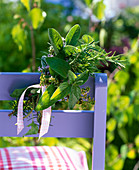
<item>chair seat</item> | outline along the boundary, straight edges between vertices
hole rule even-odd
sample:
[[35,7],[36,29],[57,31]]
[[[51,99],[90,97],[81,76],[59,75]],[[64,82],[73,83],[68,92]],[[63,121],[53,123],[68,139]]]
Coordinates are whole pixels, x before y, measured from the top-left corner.
[[57,147],[39,146],[35,146],[29,147],[24,146],[20,147],[16,147],[0,148],[0,170],[7,170],[5,169],[14,170],[22,170],[26,169],[31,170],[88,170],[86,156],[85,157],[85,152],[83,151],[78,152],[69,148],[63,147]]

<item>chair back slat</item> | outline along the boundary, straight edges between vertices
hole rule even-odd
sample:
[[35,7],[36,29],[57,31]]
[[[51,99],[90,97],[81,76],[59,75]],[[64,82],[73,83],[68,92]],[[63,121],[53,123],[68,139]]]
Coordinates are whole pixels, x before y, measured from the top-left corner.
[[0,100],[13,100],[13,98],[9,95],[16,89],[18,89],[26,87],[30,85],[37,84],[39,83],[39,79],[40,75],[39,73],[9,73],[5,72],[7,73],[0,73]]
[[[13,100],[15,99],[11,97],[10,94],[16,89],[24,88],[34,84],[39,84],[40,80],[39,77],[40,79],[40,73],[10,73],[4,72],[6,73],[0,73],[0,100]],[[82,86],[80,87],[85,87],[89,86],[90,87],[90,91],[89,94],[92,98],[93,96],[93,77],[89,77],[88,81]]]
[[[93,117],[94,113],[91,111],[70,111],[64,110],[66,111],[56,110],[58,111],[54,110],[52,112],[51,126],[50,124],[49,131],[44,137],[72,137],[77,138],[75,137],[92,138],[93,136]],[[8,114],[12,112],[8,110],[2,111],[1,109],[0,114],[0,136],[8,136],[17,137],[17,128],[15,124],[17,123],[16,117],[9,118],[8,115]],[[23,136],[28,130],[28,129],[26,126],[18,136]],[[24,121],[24,125],[27,125],[32,122],[30,121]],[[30,135],[33,137],[38,137],[38,135]]]

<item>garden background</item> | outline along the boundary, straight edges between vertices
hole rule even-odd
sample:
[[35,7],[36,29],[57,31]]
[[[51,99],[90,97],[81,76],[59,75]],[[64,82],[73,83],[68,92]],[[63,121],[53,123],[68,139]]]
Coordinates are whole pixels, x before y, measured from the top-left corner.
[[[121,3],[116,2],[117,8],[112,6],[109,10],[106,2],[100,1],[82,0],[56,1],[48,0],[50,1],[31,0],[29,5],[29,0],[14,1],[0,0],[0,72],[24,72],[37,71],[37,69],[40,64],[40,59],[43,54],[42,51],[47,51],[48,43],[48,28],[52,27],[58,30],[64,38],[68,31],[74,24],[80,24],[82,34],[88,34],[92,36],[95,41],[99,41],[100,46],[106,49],[106,51],[116,51],[116,54],[122,54],[127,57],[129,63],[124,70],[119,71],[111,65],[102,67],[101,70],[108,74],[108,91],[107,114],[107,124],[106,147],[106,170],[139,170],[139,88],[139,10],[139,6],[134,6],[130,7],[129,3],[127,4],[125,0]],[[17,146],[49,145],[50,146],[54,145],[67,146],[77,150],[83,150],[86,152],[89,166],[91,170],[91,139],[85,139],[79,138],[75,139],[67,138],[43,138],[38,142],[37,138],[30,138],[26,137],[22,138],[12,137],[0,137],[0,147]],[[0,109],[9,109],[10,107],[9,103],[0,101]],[[33,66],[36,61],[36,67]],[[38,10],[30,10],[33,8]]]

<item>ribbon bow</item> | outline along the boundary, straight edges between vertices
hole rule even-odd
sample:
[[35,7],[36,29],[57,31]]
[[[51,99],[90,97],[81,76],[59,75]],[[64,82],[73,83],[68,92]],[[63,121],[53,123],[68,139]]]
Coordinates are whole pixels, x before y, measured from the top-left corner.
[[[46,87],[44,86],[41,87],[39,84],[35,84],[37,85],[32,85],[26,88],[24,92],[22,94],[19,100],[18,104],[17,119],[17,135],[21,132],[24,127],[23,118],[23,102],[24,96],[27,90],[27,89],[32,88],[41,88],[42,90],[42,95],[45,91]],[[43,109],[42,115],[41,126],[39,135],[39,139],[45,134],[48,132],[49,126],[51,115],[51,107],[48,108],[44,110]]]

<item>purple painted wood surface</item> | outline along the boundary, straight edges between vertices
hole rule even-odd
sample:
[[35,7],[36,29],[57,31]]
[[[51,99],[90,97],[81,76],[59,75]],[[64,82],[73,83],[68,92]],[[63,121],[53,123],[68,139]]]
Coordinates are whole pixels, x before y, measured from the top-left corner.
[[105,166],[105,150],[106,126],[106,116],[107,98],[107,75],[105,74],[95,74],[95,101],[94,118],[94,132],[93,149],[93,155],[92,160],[93,158],[92,164],[93,162],[92,170],[104,170]]
[[[93,115],[94,117],[93,111],[77,111],[71,110],[73,111],[64,110],[66,111],[57,110],[53,110],[52,113],[51,125],[48,132],[44,137],[72,137],[77,138],[75,137],[92,138],[93,136]],[[0,136],[10,136],[17,137],[17,128],[15,125],[16,121],[16,117],[9,118],[8,115],[8,114],[12,112],[8,110],[6,111],[2,111],[1,109],[0,114],[0,123]],[[27,127],[26,126],[18,136],[20,137],[28,131]],[[26,125],[32,122],[27,121],[23,121],[25,122],[24,125]],[[38,137],[38,135],[32,135],[32,136],[36,137],[34,136]]]
[[0,100],[13,100],[13,99],[10,95],[15,89],[22,88],[26,87],[30,85],[37,84],[39,83],[39,79],[40,75],[39,73],[15,73],[11,72],[13,73],[2,72],[1,74],[0,72]]
[[[38,84],[40,80],[39,81],[40,75],[40,73],[18,73],[14,72],[16,73],[10,72],[12,73],[8,72],[1,72],[0,75],[0,100],[13,100],[13,99],[10,95],[14,90],[20,88],[18,89],[23,88],[24,88],[34,84]],[[93,86],[92,81],[93,83],[93,77],[89,77],[88,81],[83,85],[80,87],[84,87],[89,86],[90,88],[89,96],[93,96]]]

